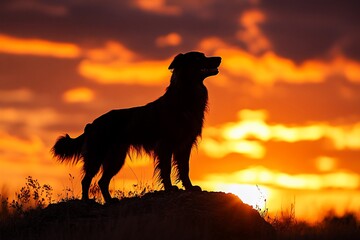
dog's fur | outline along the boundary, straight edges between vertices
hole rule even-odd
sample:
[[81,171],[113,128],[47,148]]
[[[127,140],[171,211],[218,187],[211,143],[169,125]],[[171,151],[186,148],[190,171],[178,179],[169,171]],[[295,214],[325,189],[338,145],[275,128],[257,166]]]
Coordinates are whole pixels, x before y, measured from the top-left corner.
[[182,183],[186,190],[201,190],[200,186],[193,186],[189,178],[189,160],[192,147],[197,144],[197,139],[201,135],[208,97],[207,90],[203,83],[204,79],[209,76],[216,75],[221,61],[221,57],[206,57],[202,52],[191,52],[177,55],[168,68],[173,71],[170,83],[164,95],[155,101],[143,106],[126,109],[113,110],[99,117],[85,127],[84,133],[76,138],[72,138],[67,134],[59,138],[52,149],[53,154],[61,162],[78,163],[81,159],[83,163],[84,176],[82,180],[82,199],[87,201],[89,188],[92,180],[102,166],[102,176],[98,183],[105,201],[108,202],[112,200],[108,189],[111,178],[116,175],[123,165],[127,155],[133,150],[139,153],[145,153],[151,155],[155,161],[155,171],[160,179],[166,191],[178,188],[172,185],[170,176],[172,163],[177,171],[177,177]]

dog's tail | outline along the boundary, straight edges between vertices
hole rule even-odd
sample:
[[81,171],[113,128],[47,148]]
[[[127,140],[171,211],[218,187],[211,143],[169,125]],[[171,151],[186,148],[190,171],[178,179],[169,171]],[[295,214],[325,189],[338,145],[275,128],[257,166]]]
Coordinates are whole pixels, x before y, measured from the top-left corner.
[[76,138],[72,138],[67,134],[58,138],[55,144],[51,150],[54,157],[56,157],[61,163],[66,162],[70,162],[68,163],[74,164],[78,163],[82,157],[82,151],[85,138],[84,132],[83,134],[82,134]]

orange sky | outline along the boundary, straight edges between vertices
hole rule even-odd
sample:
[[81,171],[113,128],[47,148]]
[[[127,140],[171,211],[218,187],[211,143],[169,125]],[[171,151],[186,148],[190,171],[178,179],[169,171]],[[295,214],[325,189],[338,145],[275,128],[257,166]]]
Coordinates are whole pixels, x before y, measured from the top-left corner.
[[[359,19],[356,0],[337,4],[319,0],[309,2],[290,0],[263,1],[259,0],[229,1],[149,1],[145,0],[129,1],[33,1],[5,1],[0,3],[0,186],[11,196],[24,182],[26,176],[31,175],[42,183],[52,184],[58,193],[69,184],[68,173],[76,176],[76,191],[80,191],[80,166],[72,167],[57,164],[48,152],[58,136],[65,133],[75,136],[80,134],[85,124],[111,109],[143,105],[163,94],[171,74],[167,68],[176,53],[194,50],[223,57],[219,76],[208,78],[205,83],[209,90],[210,106],[199,148],[192,153],[191,174],[193,181],[208,190],[233,192],[250,204],[263,204],[265,199],[270,212],[275,214],[295,203],[296,216],[310,220],[318,218],[324,211],[333,208],[340,213],[346,210],[360,211],[360,49],[358,43],[360,39]],[[120,189],[136,181],[152,182],[152,162],[146,159],[128,161],[111,185]]]

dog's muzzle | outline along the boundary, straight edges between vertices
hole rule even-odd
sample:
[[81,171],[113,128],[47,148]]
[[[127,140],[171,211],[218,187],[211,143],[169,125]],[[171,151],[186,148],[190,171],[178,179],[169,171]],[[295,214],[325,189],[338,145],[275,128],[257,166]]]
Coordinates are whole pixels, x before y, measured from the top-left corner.
[[207,59],[207,66],[201,69],[201,72],[204,74],[209,76],[218,74],[219,72],[218,68],[221,62],[221,57],[211,57]]
[[204,68],[200,70],[203,74],[210,75],[214,75],[218,73],[219,72],[218,68]]

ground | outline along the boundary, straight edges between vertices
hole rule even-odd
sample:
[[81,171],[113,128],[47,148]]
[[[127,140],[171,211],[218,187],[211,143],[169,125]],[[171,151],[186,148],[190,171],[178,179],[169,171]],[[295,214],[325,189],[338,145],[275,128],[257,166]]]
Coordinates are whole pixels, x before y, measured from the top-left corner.
[[261,217],[258,212],[250,206],[243,203],[236,195],[219,192],[190,192],[181,190],[174,192],[166,192],[160,191],[148,193],[141,197],[125,198],[115,203],[102,205],[92,201],[85,202],[78,200],[74,200],[50,205],[44,209],[33,211],[17,222],[9,225],[0,235],[0,239],[135,239],[265,239],[275,239],[275,231],[272,226]]

